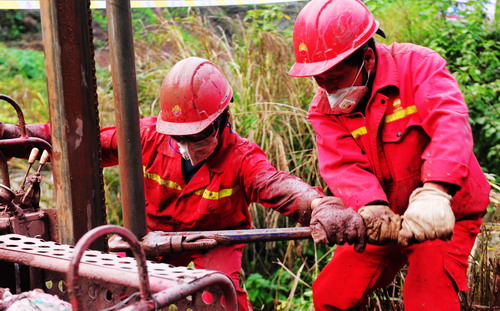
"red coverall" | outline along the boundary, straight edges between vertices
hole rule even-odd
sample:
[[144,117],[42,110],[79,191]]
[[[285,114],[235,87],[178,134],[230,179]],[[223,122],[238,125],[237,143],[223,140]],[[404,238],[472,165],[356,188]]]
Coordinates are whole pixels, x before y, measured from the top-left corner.
[[343,115],[332,115],[324,88],[319,88],[310,106],[308,117],[316,132],[321,174],[335,195],[343,199],[346,204],[356,210],[368,203],[378,200],[387,201],[394,212],[403,215],[408,205],[409,197],[413,190],[428,181],[444,182],[455,185],[460,190],[453,196],[452,205],[456,220],[452,241],[435,240],[413,245],[404,249],[394,246],[378,246],[368,245],[364,253],[356,253],[351,246],[339,246],[330,262],[320,274],[313,286],[313,296],[316,310],[331,310],[361,307],[366,301],[366,296],[377,288],[388,285],[403,265],[409,264],[403,295],[406,310],[460,310],[456,290],[468,290],[466,275],[469,254],[480,228],[481,221],[489,201],[489,185],[472,151],[473,142],[468,117],[468,110],[458,85],[445,66],[445,60],[432,50],[415,45],[395,43],[389,46],[378,44],[376,48],[377,57],[376,74],[365,114],[359,112]]
[[[252,227],[248,207],[251,202],[258,202],[283,214],[303,224],[308,225],[310,204],[313,199],[322,196],[321,192],[288,173],[276,170],[267,159],[263,151],[256,145],[241,137],[226,127],[216,150],[188,183],[185,183],[181,169],[181,156],[174,148],[178,149],[177,144],[169,136],[155,132],[156,117],[142,119],[140,123],[146,204],[146,217],[148,231],[194,231],[236,229],[244,229]],[[179,255],[167,256],[166,262],[176,265],[186,265],[193,260],[195,267],[220,271],[231,277],[237,289],[240,310],[248,310],[247,295],[239,286],[239,278],[243,245],[221,246],[207,252],[195,252]],[[116,133],[115,127],[101,129],[102,158],[104,166],[117,165],[118,159]]]

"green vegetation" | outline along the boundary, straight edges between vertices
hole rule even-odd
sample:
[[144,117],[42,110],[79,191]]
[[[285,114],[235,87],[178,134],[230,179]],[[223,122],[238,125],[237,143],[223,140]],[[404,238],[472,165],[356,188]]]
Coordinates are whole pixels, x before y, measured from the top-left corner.
[[[314,185],[325,186],[319,174],[312,128],[306,119],[306,110],[315,90],[314,80],[307,78],[290,78],[287,73],[293,61],[291,31],[295,15],[303,4],[241,7],[153,10],[149,9],[133,10],[138,91],[141,116],[158,115],[158,89],[163,78],[174,63],[188,56],[200,56],[211,60],[222,69],[233,86],[235,101],[231,106],[232,125],[240,135],[258,143],[278,169],[288,171]],[[485,22],[478,5],[463,20],[452,22],[438,16],[449,5],[449,1],[367,0],[367,4],[373,11],[388,36],[384,42],[412,42],[433,48],[447,59],[450,70],[458,80],[469,106],[475,142],[475,152],[496,191],[492,193],[492,204],[484,222],[498,222],[500,161],[499,48],[498,22],[492,23]],[[330,259],[334,249],[315,245],[308,240],[259,244],[250,244],[246,247],[243,264],[245,286],[256,310],[311,310],[311,284],[319,272]],[[47,101],[42,52],[0,46],[0,92],[14,97],[23,107],[28,123],[48,121]],[[491,305],[493,270],[498,263],[498,250],[492,252],[495,225],[488,224],[471,258],[471,293],[462,295],[463,311]],[[114,113],[111,78],[107,61],[106,22],[105,12],[96,10],[94,14],[94,24],[101,127],[114,124]],[[377,291],[369,300],[369,310],[401,310],[401,289],[405,275],[403,270],[390,287]],[[121,223],[118,168],[107,168],[105,172],[108,222]],[[281,227],[294,225],[277,213],[253,204],[251,211],[255,227]],[[7,115],[2,108],[0,115],[2,121],[15,122],[14,114]]]

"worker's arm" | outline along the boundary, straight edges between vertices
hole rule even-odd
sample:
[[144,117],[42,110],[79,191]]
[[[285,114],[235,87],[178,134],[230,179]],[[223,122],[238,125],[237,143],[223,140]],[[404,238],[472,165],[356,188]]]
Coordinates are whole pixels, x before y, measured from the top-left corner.
[[304,225],[309,225],[311,217],[311,204],[314,199],[323,197],[324,195],[320,189],[311,186],[300,179],[288,173],[282,171],[278,171],[268,160],[265,154],[256,144],[249,143],[240,147],[244,155],[240,166],[240,182],[243,186],[250,202],[255,202],[260,203],[266,207],[271,208],[292,219]]
[[[353,137],[353,134],[343,127],[335,117],[315,111],[312,103],[308,116],[309,120],[315,129],[319,163],[321,175],[333,193],[342,199],[348,207],[352,208],[356,211],[363,206],[376,201],[388,203],[388,199],[377,177],[373,172],[367,154],[362,150]],[[319,93],[314,100],[322,100]]]
[[428,49],[421,49],[418,69],[408,71],[415,87],[414,100],[421,120],[421,126],[430,138],[430,142],[426,147],[422,155],[423,163],[421,171],[421,179],[424,186],[413,191],[405,214],[399,241],[400,245],[407,246],[413,241],[420,242],[437,239],[448,240],[452,237],[455,221],[455,216],[451,207],[452,195],[459,191],[469,174],[469,166],[473,144],[471,128],[468,117],[468,110],[458,84],[446,67],[446,61],[435,52]]
[[353,137],[354,134],[348,131],[335,116],[328,115],[323,111],[324,107],[330,108],[323,90],[319,88],[311,105],[308,116],[316,132],[316,138],[321,175],[335,195],[343,199],[347,206],[359,212],[366,225],[368,242],[381,245],[397,241],[402,219],[390,209],[387,197],[378,178],[373,172],[367,155],[360,147]]
[[421,178],[424,183],[431,182],[438,183],[442,186],[446,185],[447,189],[439,190],[448,190],[453,194],[461,188],[470,171],[468,165],[473,154],[473,139],[468,114],[468,109],[458,84],[446,67],[446,61],[435,52],[425,48],[426,54],[421,56],[418,67],[410,72],[413,83],[416,87],[414,98],[421,121],[421,126],[431,139],[421,156],[424,161],[421,172]]
[[282,171],[277,171],[269,162],[260,148],[253,144],[249,144],[247,154],[241,166],[242,182],[245,186],[246,192],[252,202],[258,202],[296,220],[303,225],[310,225],[313,239],[316,243],[337,244],[356,244],[357,251],[362,251],[365,246],[366,229],[362,218],[353,210],[345,207],[341,199],[334,197],[326,197],[316,188],[312,187],[300,179]]

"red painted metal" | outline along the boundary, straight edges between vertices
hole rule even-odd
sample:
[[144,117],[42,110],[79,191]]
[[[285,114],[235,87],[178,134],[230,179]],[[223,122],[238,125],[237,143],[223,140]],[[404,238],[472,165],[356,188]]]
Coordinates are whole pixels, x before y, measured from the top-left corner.
[[68,290],[70,299],[73,306],[73,310],[84,310],[80,293],[82,292],[75,290],[79,288],[78,273],[78,267],[84,251],[94,240],[100,236],[107,234],[118,234],[129,244],[136,260],[140,283],[140,295],[141,299],[138,303],[134,304],[134,310],[149,310],[164,307],[195,292],[200,292],[209,286],[219,286],[225,294],[226,300],[226,305],[229,310],[236,310],[237,302],[233,284],[229,282],[227,277],[221,274],[215,275],[210,278],[204,278],[196,279],[188,284],[180,284],[174,287],[166,289],[152,296],[150,289],[145,253],[136,237],[128,230],[124,228],[112,225],[106,225],[94,229],[90,231],[82,237],[75,247],[69,270],[67,276]]
[[81,292],[77,290],[79,288],[78,273],[79,266],[83,253],[94,240],[99,237],[108,234],[117,234],[124,238],[129,244],[136,260],[140,283],[140,294],[141,300],[138,305],[138,308],[148,310],[155,307],[155,303],[152,298],[149,283],[145,253],[136,237],[128,230],[124,228],[112,225],[106,225],[93,229],[85,234],[79,241],[75,247],[67,276],[68,292],[74,311],[85,310],[81,296]]
[[[27,146],[35,146],[39,147],[43,150],[47,150],[50,154],[52,149],[50,144],[46,141],[35,137],[27,137],[26,125],[23,112],[21,108],[17,102],[12,98],[4,94],[0,94],[0,99],[9,103],[15,110],[17,114],[18,118],[18,126],[20,130],[20,137],[11,139],[4,139],[0,140],[0,149],[10,146],[14,147]],[[3,182],[5,180],[4,171],[2,163]],[[4,184],[9,187],[11,186],[4,183]]]

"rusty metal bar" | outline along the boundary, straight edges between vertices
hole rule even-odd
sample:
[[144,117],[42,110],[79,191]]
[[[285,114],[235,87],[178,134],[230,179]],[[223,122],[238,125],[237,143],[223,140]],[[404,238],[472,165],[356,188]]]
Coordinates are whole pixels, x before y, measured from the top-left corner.
[[22,111],[19,105],[15,100],[8,96],[3,94],[0,94],[0,100],[6,101],[7,102],[13,106],[13,107],[16,111],[18,118],[19,121],[18,126],[20,127],[21,133],[21,137],[26,137],[26,125],[23,112]]
[[[2,175],[2,184],[9,188],[10,188],[10,178],[8,169],[8,165],[4,155],[0,150],[0,171]],[[1,139],[0,141],[1,143]]]
[[210,285],[218,286],[223,291],[225,299],[225,309],[237,311],[238,310],[237,297],[235,291],[234,284],[227,281],[228,277],[221,274],[215,276],[215,274],[203,279],[198,279],[189,284],[182,284],[176,287],[164,290],[154,295],[155,300],[160,308],[168,307],[168,305],[182,298],[200,291]]
[[281,228],[259,229],[224,230],[216,231],[196,231],[174,232],[158,232],[159,236],[169,237],[170,236],[202,236],[203,238],[216,240],[218,245],[231,244],[265,242],[288,240],[307,239],[311,238],[311,229],[308,227],[294,227],[290,228]]
[[108,20],[108,33],[111,55],[111,61],[117,134],[123,218],[125,227],[132,231],[140,239],[146,234],[145,209],[145,200],[143,178],[141,148],[139,124],[139,110],[138,105],[133,37],[130,0],[106,0]]
[[52,149],[51,145],[46,141],[42,139],[35,137],[31,137],[25,136],[23,137],[10,139],[6,139],[0,140],[0,148],[10,146],[16,146],[18,147],[23,146],[30,145],[34,147],[39,147],[43,150],[47,150],[50,154],[52,150]]
[[[104,194],[100,151],[95,69],[93,57],[90,9],[90,0],[41,0],[40,4],[50,115],[52,145],[53,145],[52,157],[56,202],[58,213],[60,242],[74,245],[78,239],[91,229],[105,223]],[[105,248],[103,240],[93,247]]]
[[75,247],[73,255],[67,275],[68,291],[73,308],[74,311],[85,310],[81,296],[80,288],[78,278],[79,265],[84,252],[95,239],[106,234],[111,233],[118,234],[126,240],[130,245],[137,263],[137,268],[139,276],[141,302],[139,304],[139,309],[149,310],[155,308],[155,303],[152,298],[148,276],[146,258],[144,251],[136,237],[128,230],[124,228],[112,225],[106,225],[94,229],[85,234]]

